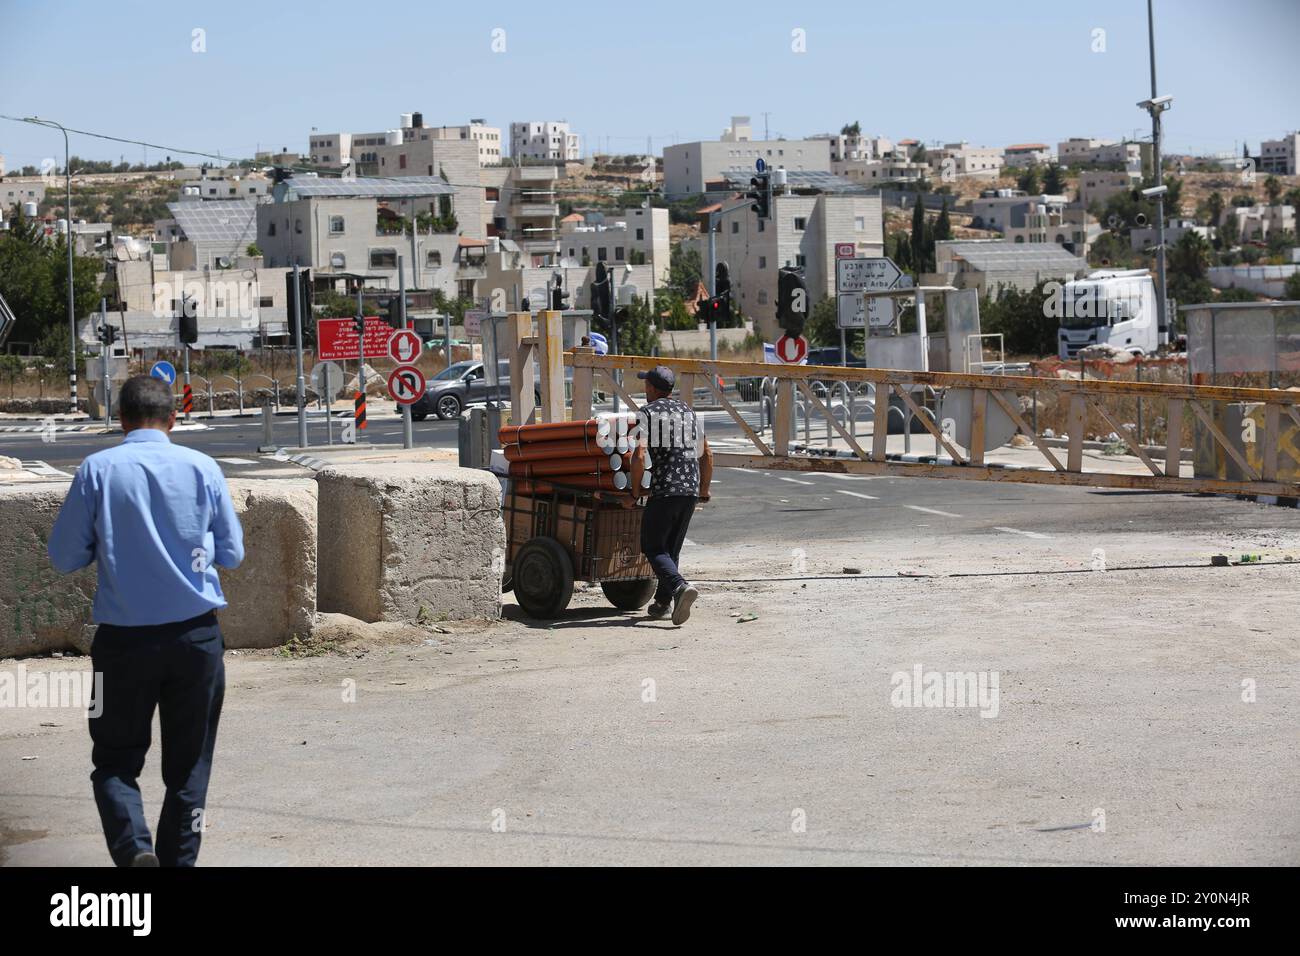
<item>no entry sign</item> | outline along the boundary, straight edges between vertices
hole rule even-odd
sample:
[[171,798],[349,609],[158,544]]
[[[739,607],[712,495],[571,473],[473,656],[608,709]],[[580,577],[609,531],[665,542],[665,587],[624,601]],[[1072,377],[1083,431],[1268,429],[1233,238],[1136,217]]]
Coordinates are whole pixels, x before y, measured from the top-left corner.
[[388,356],[399,364],[405,365],[414,361],[420,356],[422,348],[422,341],[419,335],[413,330],[408,328],[394,331],[388,341]]
[[[353,318],[322,318],[317,321],[317,361],[349,361],[357,359],[359,350],[358,335]],[[365,317],[365,359],[387,358],[389,354],[388,344],[394,330],[383,320],[378,317]]]
[[408,405],[416,402],[424,394],[426,383],[423,373],[417,367],[403,365],[396,368],[390,373],[387,380],[388,390],[391,397],[400,404]]
[[791,336],[787,334],[781,336],[775,344],[775,353],[778,360],[787,364],[801,364],[807,359],[808,341],[802,336]]

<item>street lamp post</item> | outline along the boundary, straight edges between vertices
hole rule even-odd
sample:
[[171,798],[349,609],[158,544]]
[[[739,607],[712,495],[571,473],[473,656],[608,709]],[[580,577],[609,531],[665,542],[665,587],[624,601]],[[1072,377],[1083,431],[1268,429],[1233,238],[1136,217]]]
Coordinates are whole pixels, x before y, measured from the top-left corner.
[[71,174],[68,133],[67,129],[57,122],[37,117],[29,117],[24,120],[33,124],[56,128],[62,132],[65,142],[65,211],[67,226],[65,241],[67,248],[67,309],[70,337],[70,360],[69,379],[71,410],[73,414],[78,412],[77,355],[74,297],[73,237],[73,226],[71,200]]
[[1164,185],[1161,150],[1161,115],[1172,106],[1172,96],[1158,96],[1157,85],[1154,35],[1153,0],[1147,0],[1151,91],[1150,99],[1138,103],[1138,107],[1148,111],[1152,122],[1152,161],[1154,182],[1150,192],[1154,197],[1156,205],[1156,236],[1157,270],[1156,284],[1157,302],[1158,339],[1162,344],[1172,338],[1167,308],[1167,296]]

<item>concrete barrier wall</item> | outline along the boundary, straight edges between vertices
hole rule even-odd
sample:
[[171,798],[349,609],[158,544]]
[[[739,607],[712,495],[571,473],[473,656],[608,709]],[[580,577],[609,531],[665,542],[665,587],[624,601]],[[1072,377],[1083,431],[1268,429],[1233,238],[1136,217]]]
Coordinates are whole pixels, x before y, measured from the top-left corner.
[[[305,480],[233,480],[228,484],[244,529],[246,556],[240,569],[219,571],[229,607],[219,614],[227,648],[271,647],[310,633],[315,611],[316,553],[316,484]],[[59,650],[88,650],[93,633],[91,610],[96,580],[94,566],[70,576],[60,575],[51,568],[46,551],[49,533],[69,486],[67,482],[8,484],[0,488],[0,657],[21,656]]]
[[341,465],[319,472],[319,548],[318,603],[321,611],[343,613],[367,622],[417,620],[422,608],[436,619],[497,618],[500,612],[500,558],[505,544],[498,479],[490,473],[443,464],[390,462],[381,464]]

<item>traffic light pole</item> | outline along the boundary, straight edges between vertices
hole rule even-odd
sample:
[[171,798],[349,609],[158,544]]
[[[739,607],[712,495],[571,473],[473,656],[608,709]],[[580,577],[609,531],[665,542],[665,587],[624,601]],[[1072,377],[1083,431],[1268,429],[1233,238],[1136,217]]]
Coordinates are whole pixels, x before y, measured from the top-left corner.
[[[404,264],[402,258],[398,256],[399,306],[400,327],[404,329],[409,328],[406,306],[406,289],[404,271]],[[403,429],[403,449],[413,449],[413,430],[411,408],[409,404],[402,403],[401,410]]]
[[[182,343],[183,349],[183,386],[184,384],[183,394],[189,391],[190,381],[190,370],[189,365],[190,343]],[[191,419],[191,415],[187,405],[184,415],[184,421],[189,422]]]
[[301,291],[299,267],[295,261],[293,268],[293,281],[294,295],[293,310],[296,346],[296,392],[298,423],[298,446],[305,449],[308,445],[304,369],[303,337],[301,307]]
[[[709,236],[708,241],[708,252],[707,281],[709,294],[711,298],[716,295],[716,266],[717,262],[716,245],[716,231],[724,216],[737,210],[751,208],[751,202],[747,201],[709,214],[708,223]],[[711,314],[709,323],[710,339],[710,361],[717,361],[717,337],[716,320]]]
[[100,326],[102,340],[101,351],[102,384],[105,398],[104,409],[104,423],[106,428],[111,427],[111,397],[110,358],[110,337],[107,329],[106,312],[106,299],[101,297]]

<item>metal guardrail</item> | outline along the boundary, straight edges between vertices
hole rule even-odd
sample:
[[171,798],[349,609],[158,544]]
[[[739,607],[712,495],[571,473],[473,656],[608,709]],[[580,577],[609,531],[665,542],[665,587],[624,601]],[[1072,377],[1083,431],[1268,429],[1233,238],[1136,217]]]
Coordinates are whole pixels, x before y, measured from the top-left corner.
[[[1284,451],[1300,465],[1300,455],[1281,440],[1283,424],[1300,432],[1300,393],[1271,389],[1043,378],[1026,376],[807,366],[777,366],[759,363],[596,355],[581,349],[563,353],[563,363],[573,368],[574,381],[590,384],[596,376],[605,377],[631,408],[638,404],[615,380],[612,372],[646,370],[660,364],[673,368],[685,394],[692,394],[696,380],[703,379],[755,449],[753,454],[718,454],[721,464],[794,470],[818,470],[1135,489],[1300,496],[1300,481],[1279,478],[1280,456]],[[1121,397],[1137,397],[1150,407],[1163,405],[1169,428],[1165,460],[1158,464],[1106,407],[1106,402]],[[1016,468],[985,463],[985,420],[991,407],[1001,411],[1041,454],[1048,467]],[[852,389],[868,383],[874,387],[870,441],[864,446],[809,385],[811,381],[844,383]],[[1108,425],[1150,474],[1083,469],[1085,421],[1091,413]],[[1236,467],[1241,478],[1180,476],[1181,438],[1189,422],[1195,423]],[[1046,393],[1068,406],[1066,462],[1062,462],[1025,419],[1018,396]],[[934,463],[891,461],[885,451],[892,405],[881,392],[897,399],[908,425],[916,423],[935,440],[937,454]],[[764,376],[762,421],[771,420],[770,446],[716,386],[718,376],[729,379],[755,375]],[[801,418],[806,438],[816,412],[853,452],[855,460],[791,455],[791,438]],[[968,446],[960,449],[954,437],[945,433],[926,406],[934,393],[970,392],[971,419]],[[1224,405],[1262,406],[1262,425],[1248,456],[1223,431]],[[588,405],[574,407],[574,416],[591,414]],[[939,448],[952,464],[938,462]]]

